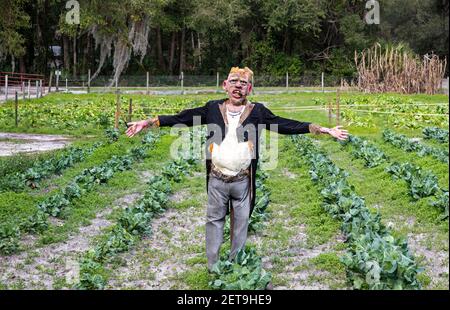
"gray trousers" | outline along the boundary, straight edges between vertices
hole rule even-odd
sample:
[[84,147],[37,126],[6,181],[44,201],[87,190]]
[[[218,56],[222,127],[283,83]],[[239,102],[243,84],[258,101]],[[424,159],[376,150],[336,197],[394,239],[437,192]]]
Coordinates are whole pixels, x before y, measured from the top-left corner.
[[229,183],[226,183],[215,177],[210,177],[208,185],[207,224],[206,222],[206,251],[208,262],[208,267],[210,271],[212,267],[218,260],[220,247],[223,242],[223,233],[226,213],[228,206],[228,201],[231,200],[234,212],[234,218],[233,237],[229,259],[232,260],[240,249],[244,247],[247,237],[250,207],[249,178]]

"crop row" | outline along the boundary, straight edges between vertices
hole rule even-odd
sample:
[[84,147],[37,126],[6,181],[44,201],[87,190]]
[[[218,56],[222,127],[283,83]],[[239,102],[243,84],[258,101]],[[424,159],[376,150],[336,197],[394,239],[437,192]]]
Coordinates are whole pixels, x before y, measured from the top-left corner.
[[[110,126],[114,123],[114,114],[116,110],[116,101],[115,96],[100,96],[90,99],[81,99],[66,95],[58,95],[54,94],[43,98],[37,101],[31,101],[19,106],[19,125],[35,128],[44,127],[49,127],[61,130],[64,129],[76,129],[89,127],[102,128],[106,128]],[[164,98],[159,98],[158,100],[136,99],[133,102],[133,118],[138,119],[146,118],[148,115],[163,112],[162,114],[171,114],[179,111],[187,107],[192,107],[199,104],[193,100],[173,98],[169,101]],[[14,105],[9,103],[0,106],[0,127],[9,127],[14,125],[15,114]],[[127,115],[128,111],[129,98],[121,97],[121,111],[122,115]],[[123,122],[123,118],[119,121]]]
[[449,110],[448,105],[429,104],[429,105],[419,102],[415,102],[411,99],[405,99],[394,96],[383,95],[373,97],[359,96],[353,96],[350,98],[345,98],[341,100],[341,115],[346,121],[348,125],[353,125],[365,127],[374,127],[379,126],[380,119],[391,126],[401,128],[421,128],[425,126],[448,126],[448,114]]
[[401,239],[395,238],[390,231],[381,222],[381,217],[379,213],[373,214],[367,207],[364,199],[356,194],[353,187],[347,181],[348,173],[338,167],[321,151],[316,147],[311,139],[301,136],[292,136],[293,142],[298,151],[306,160],[310,167],[310,175],[313,182],[317,183],[321,189],[320,193],[323,199],[323,208],[334,217],[342,221],[341,229],[346,237],[347,252],[341,259],[347,269],[347,274],[355,289],[417,289],[421,286],[416,277],[419,269],[408,249],[407,242]]
[[447,130],[436,127],[425,127],[422,132],[425,139],[431,139],[435,140],[440,143],[448,143],[449,139],[449,131]]
[[142,140],[142,145],[129,150],[126,155],[120,156],[115,156],[100,165],[85,169],[78,175],[64,188],[58,192],[48,197],[37,205],[37,209],[35,213],[27,218],[19,222],[9,222],[0,224],[0,253],[9,254],[19,249],[19,241],[21,233],[31,233],[42,232],[48,228],[48,216],[59,216],[63,210],[69,206],[73,200],[79,198],[86,193],[91,191],[97,184],[107,183],[109,179],[113,177],[116,172],[128,170],[134,162],[145,157],[148,150],[154,146],[158,138],[153,132],[149,132]]
[[443,149],[431,147],[412,140],[408,138],[404,135],[398,134],[386,128],[383,132],[383,140],[407,152],[415,152],[421,157],[429,155],[444,163],[449,163],[449,154],[448,149]]
[[408,183],[410,196],[414,199],[417,200],[421,198],[428,197],[435,195],[436,199],[430,202],[431,205],[439,208],[443,212],[442,219],[448,218],[449,214],[448,194],[448,190],[441,189],[438,184],[438,178],[433,173],[424,170],[418,166],[407,162],[402,164],[395,162],[386,168],[387,172],[393,175],[393,178],[402,179]]
[[191,153],[186,154],[181,158],[173,161],[165,165],[160,176],[152,176],[147,183],[148,187],[145,191],[143,197],[136,202],[132,207],[125,208],[119,216],[117,222],[109,232],[104,235],[94,248],[84,253],[80,261],[80,277],[75,287],[79,289],[102,289],[106,286],[108,279],[106,272],[106,264],[112,260],[116,255],[127,251],[137,243],[142,237],[151,234],[151,221],[166,210],[169,196],[171,192],[171,181],[176,182],[181,182],[183,176],[188,174],[192,168],[198,164],[199,159]]
[[[442,217],[447,219],[448,215],[448,196],[448,190],[440,189],[438,183],[438,179],[431,171],[426,171],[419,167],[410,163],[404,163],[402,164],[395,162],[387,166],[385,170],[396,178],[405,180],[409,187],[409,194],[413,199],[417,200],[421,198],[428,197],[436,195],[436,199],[430,202],[431,205],[439,208],[443,213]],[[348,140],[341,143],[342,145],[351,144],[354,148],[351,154],[357,158],[364,158],[366,167],[373,167],[377,166],[388,159],[384,152],[365,139],[351,135],[350,135]]]
[[387,161],[388,159],[384,152],[374,145],[370,143],[366,140],[359,137],[353,135],[349,135],[347,140],[341,142],[341,145],[351,144],[354,147],[351,153],[355,158],[359,158],[364,160],[365,166],[370,168],[375,167]]

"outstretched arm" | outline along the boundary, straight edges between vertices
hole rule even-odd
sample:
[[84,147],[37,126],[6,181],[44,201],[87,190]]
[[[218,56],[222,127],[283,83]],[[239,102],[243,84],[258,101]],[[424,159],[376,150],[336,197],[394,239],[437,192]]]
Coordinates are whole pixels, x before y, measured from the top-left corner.
[[[281,117],[274,114],[268,109],[263,106],[262,110],[264,124],[266,124],[266,128],[270,130],[278,130],[278,133],[283,134],[303,134],[307,133],[320,134],[328,134],[339,140],[343,140],[347,139],[348,135],[347,130],[342,129],[342,126],[337,126],[333,128],[329,128],[320,126],[309,122],[302,122],[294,120]],[[269,125],[271,125],[278,125],[275,127]]]
[[200,117],[201,124],[206,124],[206,116],[208,109],[207,104],[201,107],[190,109],[186,109],[175,115],[162,115],[152,118],[135,122],[129,122],[130,127],[127,129],[126,133],[128,137],[132,137],[138,133],[142,130],[147,127],[154,126],[172,126],[176,124],[183,124],[187,126],[194,126],[194,117]]
[[318,125],[312,123],[309,127],[311,133],[316,134],[328,134],[333,137],[339,140],[346,140],[348,137],[348,131],[343,129],[342,130],[342,126],[337,126],[332,128],[322,127]]

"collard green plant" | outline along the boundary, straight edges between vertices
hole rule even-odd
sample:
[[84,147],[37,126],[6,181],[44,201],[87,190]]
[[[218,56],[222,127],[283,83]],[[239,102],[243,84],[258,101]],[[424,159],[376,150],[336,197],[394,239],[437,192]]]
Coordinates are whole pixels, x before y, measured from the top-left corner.
[[228,260],[229,255],[229,251],[225,253],[213,267],[212,271],[215,277],[209,284],[211,288],[223,290],[265,290],[267,285],[271,280],[271,274],[265,271],[262,267],[261,259],[257,254],[255,248],[248,247],[245,249],[241,249],[232,261]]
[[353,187],[347,181],[348,174],[337,166],[322,152],[315,146],[311,139],[301,136],[293,136],[292,139],[296,148],[310,166],[310,177],[321,189],[324,209],[334,217],[342,221],[341,229],[347,238],[347,252],[341,260],[346,265],[348,278],[356,289],[420,289],[420,284],[417,280],[417,274],[420,270],[409,252],[406,242],[393,237],[389,230],[381,222],[380,214],[372,214],[365,204],[364,199],[356,194]]
[[449,132],[448,130],[436,127],[425,127],[422,132],[425,139],[432,139],[440,143],[448,143],[449,141]]

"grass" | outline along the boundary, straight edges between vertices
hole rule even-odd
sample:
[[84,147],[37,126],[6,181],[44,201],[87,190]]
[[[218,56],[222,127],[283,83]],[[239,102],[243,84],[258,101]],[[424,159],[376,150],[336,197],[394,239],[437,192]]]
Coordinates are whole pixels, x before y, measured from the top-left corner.
[[[333,289],[345,288],[345,270],[339,260],[339,255],[345,248],[345,243],[335,243],[315,257],[297,264],[296,254],[288,251],[299,238],[300,234],[305,234],[304,242],[297,245],[309,251],[332,242],[339,234],[340,223],[329,216],[321,207],[321,199],[315,184],[310,181],[308,169],[291,146],[288,137],[279,136],[279,155],[278,167],[271,171],[266,183],[272,193],[269,207],[271,218],[263,231],[251,237],[261,256],[266,257],[271,264],[274,286],[287,286],[292,284],[287,269],[294,264],[292,271],[296,273],[311,272],[302,285],[314,285],[323,284]],[[317,137],[321,146],[336,164],[350,173],[349,180],[371,209],[380,212],[384,224],[392,227],[396,236],[411,238],[423,233],[424,237],[419,244],[420,248],[448,254],[448,221],[438,221],[439,211],[428,205],[428,198],[413,202],[408,194],[406,183],[400,180],[394,180],[383,170],[389,163],[373,168],[366,168],[361,160],[355,160],[350,153],[351,149],[342,147],[328,137]],[[32,263],[35,247],[57,242],[63,242],[81,226],[86,225],[103,210],[111,208],[118,199],[128,194],[141,192],[145,187],[146,178],[142,172],[155,173],[167,159],[173,137],[166,135],[151,152],[151,157],[133,166],[133,170],[118,173],[105,185],[98,186],[96,190],[75,201],[71,208],[65,212],[61,227],[55,225],[39,236],[38,243],[27,249],[28,257],[24,264]],[[209,275],[207,271],[204,239],[188,244],[189,237],[187,232],[179,236],[182,248],[167,244],[167,250],[145,249],[139,247],[130,254],[139,264],[139,273],[133,277],[147,281],[155,281],[154,268],[172,257],[178,257],[186,269],[168,281],[175,288],[208,289]],[[114,154],[121,154],[141,140],[121,137],[118,143],[99,149],[85,161],[65,170],[63,174],[45,180],[38,191],[27,190],[21,193],[6,192],[0,194],[0,222],[30,215],[39,201],[65,185],[85,168],[98,164]],[[264,102],[270,109],[281,110],[277,114],[286,117],[320,124],[329,127],[334,126],[335,118],[329,122],[326,112],[316,111],[281,111],[283,107],[314,105],[314,98],[332,102],[336,95],[332,93],[287,93],[289,94],[251,96],[250,101]],[[392,161],[411,162],[437,174],[441,187],[448,188],[448,166],[430,157],[419,157],[413,153],[407,153],[383,142],[381,135],[383,128],[349,127],[350,133],[368,138],[386,153]],[[186,212],[193,206],[196,210],[203,210],[206,200],[204,165],[200,165],[197,171],[201,176],[188,176],[182,182],[173,184],[173,192],[180,194],[181,200],[171,202],[169,207],[181,213]],[[49,127],[29,128],[23,126],[16,129],[0,121],[0,130],[48,133],[72,133],[77,139],[75,144],[84,145],[102,137],[104,129],[97,125],[69,130]],[[24,103],[42,105],[66,105],[75,99],[81,105],[98,100],[114,102],[114,94],[98,94],[82,95],[57,94]],[[132,97],[134,102],[150,105],[165,97],[168,102],[183,100],[197,106],[210,99],[224,98],[223,94],[164,96],[124,95],[125,101]],[[25,170],[34,159],[54,157],[58,151],[37,155],[29,155],[0,158],[0,172],[5,174]],[[430,271],[434,264],[422,258],[421,263],[426,270],[418,277],[426,289],[448,289],[448,273],[436,277]],[[447,96],[405,95],[395,95],[419,101],[440,102],[449,100]],[[411,137],[422,137],[421,129],[393,129]],[[12,283],[2,283],[9,288],[23,288],[28,286],[19,280]],[[65,280],[55,275],[54,288],[66,288]],[[162,227],[165,238],[173,238],[173,227]],[[123,282],[129,279],[118,274],[113,270],[109,276]],[[442,148],[447,147],[425,139],[423,143]],[[190,233],[204,234],[203,226],[199,226]],[[342,93],[341,98],[352,97],[354,93]],[[0,109],[8,109],[11,103],[5,103]],[[108,218],[115,220],[114,211]],[[127,261],[124,255],[121,265]]]

